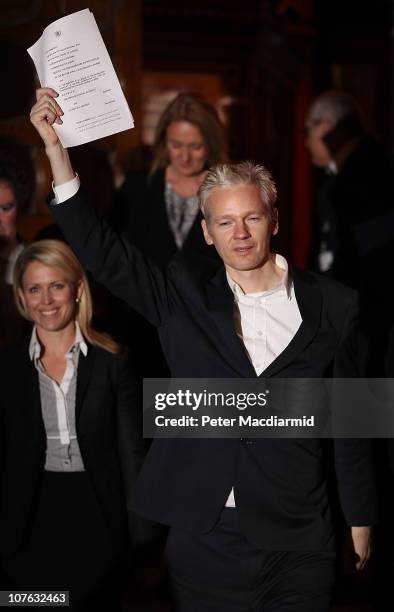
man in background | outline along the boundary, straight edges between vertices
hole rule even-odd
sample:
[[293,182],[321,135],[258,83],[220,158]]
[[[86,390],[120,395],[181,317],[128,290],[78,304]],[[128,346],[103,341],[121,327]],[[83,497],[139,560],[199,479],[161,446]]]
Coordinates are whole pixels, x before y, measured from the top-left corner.
[[0,347],[20,339],[29,326],[16,310],[13,294],[13,273],[14,265],[18,256],[23,250],[24,246],[17,232],[17,221],[19,214],[27,208],[30,202],[34,184],[34,175],[33,166],[27,151],[22,145],[10,139],[2,137],[0,141]]
[[339,91],[330,91],[322,94],[314,100],[308,112],[305,125],[306,138],[305,143],[314,165],[325,170],[326,175],[317,194],[311,252],[311,268],[354,288],[359,292],[362,329],[368,341],[368,376],[382,376],[386,346],[387,332],[392,318],[387,298],[387,262],[391,260],[394,244],[394,203],[390,161],[385,149],[377,139],[367,133],[362,114],[355,100],[349,94]]
[[[392,342],[389,331],[393,321],[390,288],[389,272],[394,250],[394,197],[390,159],[382,144],[367,132],[362,114],[355,100],[345,92],[329,91],[318,96],[311,105],[305,123],[306,143],[313,165],[325,170],[326,176],[317,193],[311,253],[311,267],[354,288],[359,292],[361,326],[366,342],[362,366],[368,377],[392,376]],[[394,493],[393,482],[394,450],[393,439],[376,442],[375,451],[381,503],[380,521],[375,548],[377,599],[384,601],[391,586],[394,573],[392,558]]]

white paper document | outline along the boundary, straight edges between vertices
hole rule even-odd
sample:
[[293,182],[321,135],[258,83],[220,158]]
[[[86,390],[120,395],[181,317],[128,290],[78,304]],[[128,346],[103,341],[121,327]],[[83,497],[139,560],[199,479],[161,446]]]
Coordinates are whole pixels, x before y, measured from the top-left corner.
[[28,51],[35,65],[42,87],[51,87],[59,93],[57,100],[64,113],[62,117],[63,125],[53,125],[63,146],[72,147],[114,134],[134,127],[133,118],[94,17],[88,8],[59,19],[46,27],[41,37]]

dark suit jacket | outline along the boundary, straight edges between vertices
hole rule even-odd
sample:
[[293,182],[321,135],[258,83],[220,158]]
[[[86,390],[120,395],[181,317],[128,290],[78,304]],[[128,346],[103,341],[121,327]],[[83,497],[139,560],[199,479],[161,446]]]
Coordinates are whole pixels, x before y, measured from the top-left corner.
[[[271,550],[301,550],[322,549],[329,545],[332,534],[320,440],[299,440],[257,439],[246,445],[242,439],[178,440],[155,440],[149,453],[138,482],[134,505],[137,511],[155,520],[187,530],[204,533],[213,527],[234,485],[241,529],[252,542]],[[234,300],[222,266],[214,271],[207,266],[192,269],[179,258],[174,260],[165,273],[150,263],[136,248],[118,238],[106,224],[98,221],[81,191],[64,204],[52,207],[55,217],[81,261],[97,279],[147,317],[156,326],[173,376],[206,378],[255,377],[255,373],[235,332],[233,318]],[[263,373],[263,377],[320,377],[332,374],[334,366],[354,376],[353,346],[357,316],[356,296],[354,292],[328,279],[294,269],[292,273],[297,300],[303,320],[298,332],[288,346]],[[363,440],[340,441],[335,445],[338,484],[343,511],[349,525],[368,525],[376,521],[375,492],[371,460]]]
[[[78,441],[87,474],[93,486],[105,520],[112,535],[115,546],[128,539],[129,527],[133,528],[133,515],[128,505],[143,458],[143,442],[141,429],[140,406],[137,400],[135,386],[128,356],[121,353],[115,355],[97,347],[89,346],[87,357],[80,355],[78,367],[76,401],[76,424]],[[45,464],[46,438],[41,409],[38,374],[28,355],[28,340],[1,353],[0,360],[1,401],[0,422],[0,553],[5,556],[12,554],[24,542],[35,507],[36,495]]]

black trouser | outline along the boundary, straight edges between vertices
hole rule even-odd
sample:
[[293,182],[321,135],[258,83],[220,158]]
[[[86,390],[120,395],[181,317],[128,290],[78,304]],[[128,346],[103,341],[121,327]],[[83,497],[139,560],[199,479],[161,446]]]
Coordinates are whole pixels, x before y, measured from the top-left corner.
[[38,497],[36,510],[29,538],[18,553],[3,562],[11,589],[26,590],[68,590],[70,598],[70,610],[81,611],[117,610],[120,604],[121,579],[125,570],[119,546],[113,542],[86,472],[44,472]]
[[331,591],[334,581],[334,565],[335,553],[330,551],[290,552],[261,550],[250,544],[237,528],[237,509],[224,509],[218,523],[210,533],[202,535],[188,533],[172,528],[167,542],[165,554],[169,568],[177,609],[182,612],[202,612],[207,611],[240,612],[324,612],[329,610]]

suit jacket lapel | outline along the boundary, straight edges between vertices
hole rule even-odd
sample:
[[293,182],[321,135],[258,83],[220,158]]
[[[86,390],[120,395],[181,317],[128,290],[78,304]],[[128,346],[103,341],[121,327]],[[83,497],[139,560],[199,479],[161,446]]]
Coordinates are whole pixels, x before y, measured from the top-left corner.
[[224,266],[221,266],[219,271],[215,275],[207,284],[208,304],[209,309],[212,316],[220,333],[220,339],[224,344],[226,349],[222,356],[240,377],[252,378],[256,377],[255,371],[249,360],[245,349],[242,343],[239,339],[234,328],[234,296],[227,282]]
[[313,280],[313,277],[306,273],[295,268],[289,267],[289,272],[294,283],[294,288],[295,294],[302,319],[302,322],[296,334],[289,344],[284,350],[264,371],[261,375],[262,377],[275,375],[286,367],[297,357],[311,341],[318,331],[320,324],[322,301],[321,294]]
[[86,357],[80,352],[78,364],[76,398],[75,414],[77,424],[80,419],[84,404],[84,398],[85,398],[93,367],[95,358],[95,350],[93,346],[89,344],[88,347],[88,352]]
[[[278,373],[290,364],[304,349],[312,340],[318,331],[320,324],[322,301],[321,295],[314,281],[312,276],[298,269],[289,267],[289,272],[294,283],[294,288],[298,306],[302,317],[302,322],[296,334],[285,349],[264,371],[261,376],[272,376]],[[228,350],[223,356],[239,376],[250,378],[256,377],[255,370],[250,362],[245,350],[234,329],[234,296],[227,282],[224,268],[222,266],[219,271],[210,281],[207,286],[208,290],[209,309],[220,332],[221,338]]]

